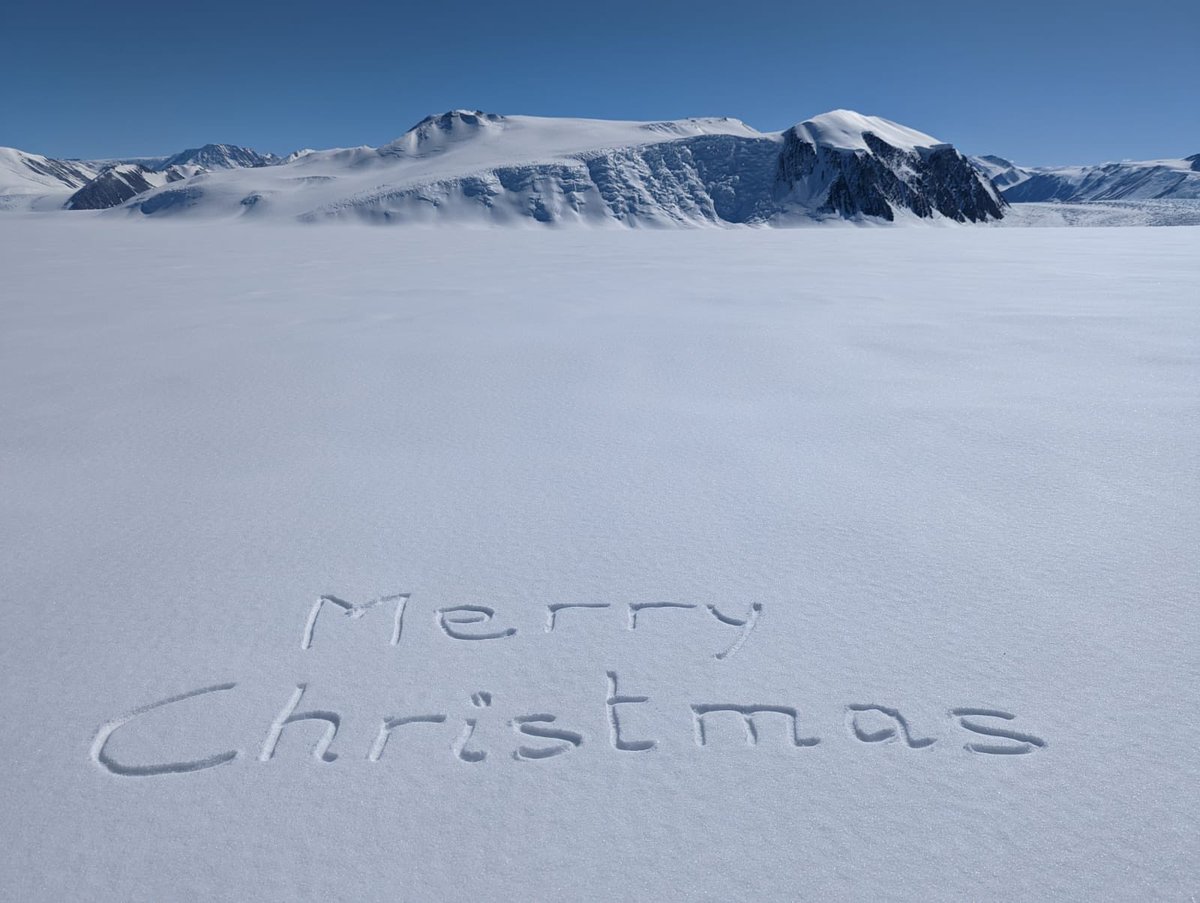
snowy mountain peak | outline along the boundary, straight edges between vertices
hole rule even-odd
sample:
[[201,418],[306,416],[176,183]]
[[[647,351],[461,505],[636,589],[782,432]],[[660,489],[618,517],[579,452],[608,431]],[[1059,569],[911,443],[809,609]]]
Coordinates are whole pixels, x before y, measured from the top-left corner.
[[474,132],[495,124],[503,123],[507,117],[498,114],[475,110],[456,109],[439,114],[427,116],[407,131],[405,135],[415,133],[427,138],[435,136],[439,133]]
[[156,169],[165,170],[173,166],[198,166],[208,169],[254,168],[275,164],[281,160],[273,154],[262,154],[249,148],[225,144],[207,144],[201,147],[188,149],[165,159]]
[[503,128],[507,118],[498,114],[459,109],[426,117],[406,131],[401,137],[379,149],[381,155],[403,155],[422,156],[445,151],[451,145],[476,138],[486,133]]
[[945,146],[945,143],[931,136],[883,118],[864,115],[851,110],[837,109],[817,116],[796,125],[792,130],[797,137],[812,144],[839,149],[871,151],[866,136],[871,135],[898,149],[907,150]]

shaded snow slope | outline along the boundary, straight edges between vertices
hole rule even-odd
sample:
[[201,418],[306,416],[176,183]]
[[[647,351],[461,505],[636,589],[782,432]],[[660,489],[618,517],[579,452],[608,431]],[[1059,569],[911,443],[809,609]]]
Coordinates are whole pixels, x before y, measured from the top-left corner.
[[0,210],[7,209],[52,208],[61,205],[71,193],[85,184],[97,174],[97,166],[88,162],[60,160],[7,147],[0,147]]

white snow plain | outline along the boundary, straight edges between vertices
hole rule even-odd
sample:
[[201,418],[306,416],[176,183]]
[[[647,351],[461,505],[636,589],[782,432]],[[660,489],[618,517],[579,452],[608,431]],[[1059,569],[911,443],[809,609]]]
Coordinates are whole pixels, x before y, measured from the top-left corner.
[[4,620],[0,898],[19,901],[748,900],[1190,900],[1200,893],[1200,605],[1200,503],[1200,229],[865,229],[638,232],[394,230],[117,222],[86,216],[0,218],[0,478]]

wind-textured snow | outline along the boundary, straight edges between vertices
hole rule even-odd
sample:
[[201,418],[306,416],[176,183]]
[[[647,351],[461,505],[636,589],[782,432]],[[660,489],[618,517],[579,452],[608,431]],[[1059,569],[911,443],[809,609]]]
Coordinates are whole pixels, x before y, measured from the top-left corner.
[[4,575],[1,897],[24,903],[87,901],[870,900],[1190,900],[1200,885],[1200,721],[1196,715],[1200,516],[1200,229],[1047,229],[555,231],[260,228],[63,213],[0,217],[0,495],[0,570]]

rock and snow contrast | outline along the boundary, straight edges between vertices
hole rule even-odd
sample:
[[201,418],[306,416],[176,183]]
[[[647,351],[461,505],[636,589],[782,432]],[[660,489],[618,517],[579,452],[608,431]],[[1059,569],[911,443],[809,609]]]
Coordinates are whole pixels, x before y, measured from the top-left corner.
[[269,153],[264,154],[251,149],[229,144],[208,144],[201,147],[188,149],[156,162],[155,169],[161,170],[177,167],[193,166],[205,170],[220,170],[263,167],[282,162],[281,158]]
[[992,155],[970,158],[976,169],[991,181],[1010,205],[1004,224],[1018,226],[1080,225],[1087,226],[1145,225],[1149,226],[1200,225],[1200,153],[1185,158],[1066,167],[1022,167],[1004,158]]
[[[313,228],[83,213],[0,217],[0,565],[4,596],[0,899],[22,903],[349,903],[521,901],[1183,901],[1198,894],[1200,549],[1200,229],[810,229],[570,230]],[[648,184],[669,153],[706,167],[726,150],[788,145],[708,121],[632,157],[622,125],[607,156],[564,130],[559,161],[526,161],[545,186],[596,161]],[[344,153],[369,181],[406,162],[463,177],[453,154],[478,152],[484,187],[497,171],[482,142],[432,124],[385,159],[374,151]],[[809,152],[798,129],[793,170],[857,188],[835,143]],[[906,194],[872,166],[860,173],[896,211]],[[305,171],[295,164],[234,172],[237,181]],[[746,186],[686,195],[732,205]],[[648,189],[629,209],[666,209]]]
[[138,163],[121,163],[103,167],[98,174],[69,197],[64,204],[66,210],[88,210],[105,209],[118,206],[138,195],[149,191],[158,186],[185,179],[199,171],[198,167],[169,166],[161,169],[148,167]]
[[96,177],[100,168],[95,164],[82,161],[59,160],[6,147],[0,147],[0,210],[49,209],[62,206],[70,195]]
[[49,158],[11,148],[0,147],[0,210],[94,210],[115,207],[156,187],[214,170],[268,166],[280,162],[278,157],[231,145],[210,144],[165,157],[145,157],[123,160],[66,160]]
[[778,133],[762,133],[734,118],[641,122],[512,116],[459,109],[426,119],[384,146],[298,151],[283,158],[232,145],[212,144],[167,156],[110,161],[57,160],[0,148],[0,209],[117,209],[135,215],[454,225],[596,225],[600,226],[799,225],[828,220],[867,223],[938,221],[985,223],[1008,219],[1010,224],[1183,224],[1199,221],[1200,153],[1184,159],[1052,168],[1024,168],[998,156],[965,157],[950,144],[888,120],[844,110],[825,113]]
[[283,161],[239,148],[214,146],[157,161],[110,168],[66,202],[71,209],[117,207],[147,215],[275,217],[308,221],[343,219],[434,224],[519,224],[523,223],[658,226],[722,224],[783,225],[830,219],[888,222],[899,219],[985,222],[1002,218],[1005,206],[994,187],[950,144],[883,119],[845,111],[828,112],[780,133],[761,133],[734,118],[713,118],[658,122],[631,122],[510,116],[458,110],[423,120],[395,141],[382,146],[295,153]]
[[972,162],[999,187],[1006,200],[1012,203],[1051,202],[1082,202],[1188,200],[1200,199],[1200,153],[1186,158],[1130,162],[1118,162],[1087,166],[1053,167],[1022,167],[1000,157],[988,156],[972,158]]

